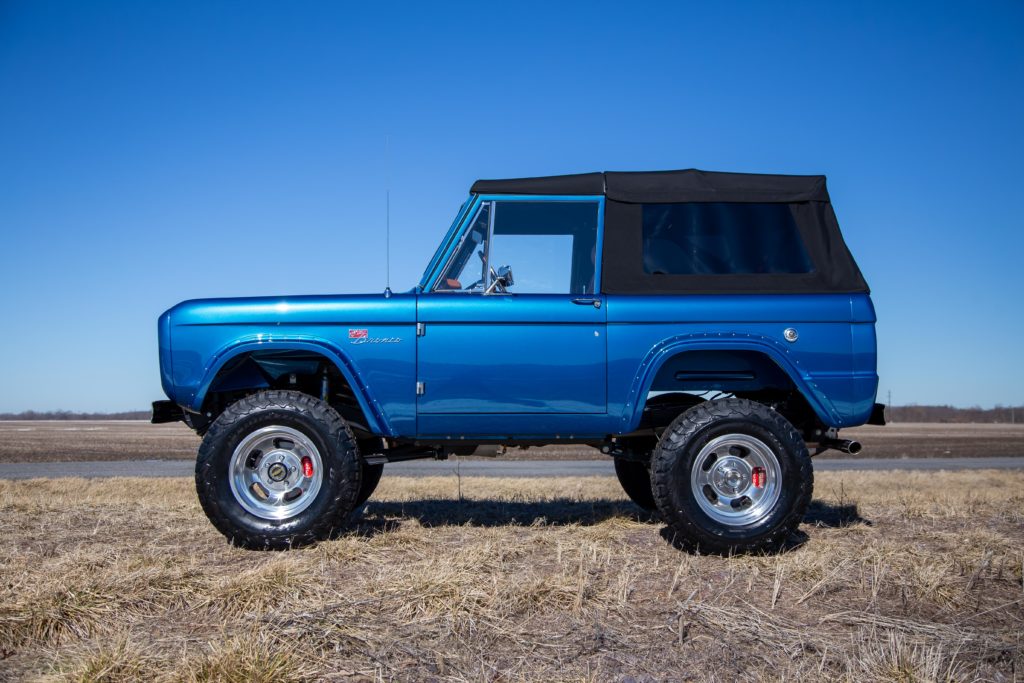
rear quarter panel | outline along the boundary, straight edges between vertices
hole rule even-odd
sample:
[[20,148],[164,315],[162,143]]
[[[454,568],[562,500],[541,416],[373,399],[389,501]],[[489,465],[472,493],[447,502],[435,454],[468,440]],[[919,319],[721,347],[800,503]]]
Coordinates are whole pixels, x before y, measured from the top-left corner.
[[[616,433],[636,429],[645,399],[658,368],[668,358],[684,350],[724,349],[751,350],[765,353],[788,374],[825,424],[837,428],[865,423],[870,413],[877,387],[873,308],[868,295],[671,295],[649,296],[608,295],[608,357],[609,417],[616,421]],[[782,333],[791,326],[800,334],[796,342],[787,342]]]

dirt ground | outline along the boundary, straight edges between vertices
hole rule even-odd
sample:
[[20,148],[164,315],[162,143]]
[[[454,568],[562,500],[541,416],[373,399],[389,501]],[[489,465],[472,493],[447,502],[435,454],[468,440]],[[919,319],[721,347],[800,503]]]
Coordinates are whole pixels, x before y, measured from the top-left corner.
[[725,557],[681,553],[664,538],[662,524],[633,508],[612,478],[523,480],[482,478],[454,480],[386,477],[352,530],[312,548],[274,553],[232,549],[202,516],[190,479],[37,480],[0,483],[0,578],[0,680],[105,681],[630,681],[1016,681],[1024,671],[1024,472],[967,471],[954,473],[831,472],[818,474],[814,505],[788,551],[773,555]]
[[[0,421],[0,462],[160,459],[193,459],[200,439],[182,423],[155,425],[138,421]],[[1024,456],[1024,424],[949,424],[919,423],[915,424],[893,424],[882,427],[867,426],[842,431],[843,437],[860,440],[864,445],[862,458]],[[595,449],[583,446],[551,446],[526,450],[513,449],[501,457],[509,459],[592,459],[604,457]],[[832,450],[818,457],[851,457]]]

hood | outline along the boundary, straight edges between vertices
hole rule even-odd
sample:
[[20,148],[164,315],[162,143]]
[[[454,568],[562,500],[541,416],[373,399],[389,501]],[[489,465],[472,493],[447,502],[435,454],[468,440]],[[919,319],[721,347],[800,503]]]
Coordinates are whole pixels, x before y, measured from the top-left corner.
[[416,322],[416,298],[413,292],[388,295],[382,294],[293,296],[202,299],[182,302],[168,311],[173,326],[194,325],[296,324],[335,323],[399,324]]

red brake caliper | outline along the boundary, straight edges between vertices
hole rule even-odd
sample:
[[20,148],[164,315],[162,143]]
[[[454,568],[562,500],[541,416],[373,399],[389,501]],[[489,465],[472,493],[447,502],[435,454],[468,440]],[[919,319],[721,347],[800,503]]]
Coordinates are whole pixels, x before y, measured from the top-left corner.
[[308,456],[304,456],[301,461],[302,469],[304,477],[309,478],[313,476],[314,472],[312,460]]
[[766,479],[766,472],[764,467],[755,467],[752,471],[752,483],[754,487],[759,488],[765,487]]

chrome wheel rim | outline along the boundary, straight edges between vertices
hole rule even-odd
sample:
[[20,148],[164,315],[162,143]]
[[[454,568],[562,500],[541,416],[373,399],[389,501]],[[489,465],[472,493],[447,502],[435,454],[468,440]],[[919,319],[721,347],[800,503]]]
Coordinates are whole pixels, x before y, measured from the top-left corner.
[[295,516],[307,508],[315,499],[322,483],[322,458],[317,448],[305,434],[290,427],[274,425],[257,429],[245,437],[234,450],[230,463],[230,486],[236,501],[248,512],[263,519],[278,520]]
[[713,439],[704,446],[695,459],[691,473],[691,485],[693,496],[703,512],[716,521],[729,526],[740,527],[756,524],[769,515],[779,498],[781,490],[781,468],[774,452],[761,440],[747,434],[727,434]]

